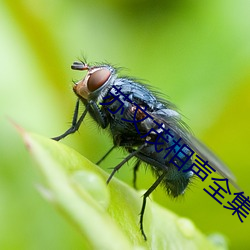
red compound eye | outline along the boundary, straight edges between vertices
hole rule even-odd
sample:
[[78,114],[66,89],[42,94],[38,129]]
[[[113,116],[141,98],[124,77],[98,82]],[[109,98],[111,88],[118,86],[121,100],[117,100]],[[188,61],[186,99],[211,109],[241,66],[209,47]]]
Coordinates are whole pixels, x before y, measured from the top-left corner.
[[107,69],[103,68],[103,69],[98,70],[93,73],[90,75],[88,80],[87,85],[89,91],[92,92],[98,89],[99,88],[107,81],[110,76],[111,72]]

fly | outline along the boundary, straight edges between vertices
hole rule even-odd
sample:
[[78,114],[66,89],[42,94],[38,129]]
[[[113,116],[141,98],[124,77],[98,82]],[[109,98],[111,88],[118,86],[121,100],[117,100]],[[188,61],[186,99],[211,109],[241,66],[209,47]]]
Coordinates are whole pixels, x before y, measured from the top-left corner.
[[[199,154],[200,158],[207,167],[209,174],[216,171],[221,175],[226,178],[237,188],[235,178],[228,168],[209,150],[190,133],[173,104],[158,97],[153,91],[149,90],[148,86],[127,77],[119,77],[115,68],[107,64],[91,66],[84,62],[74,62],[71,67],[74,70],[80,70],[87,71],[87,75],[73,86],[73,90],[78,98],[76,104],[71,127],[63,134],[52,139],[58,141],[78,130],[88,112],[98,125],[103,129],[108,129],[113,139],[113,146],[98,163],[108,156],[114,148],[119,147],[125,148],[128,154],[122,162],[115,167],[107,181],[108,184],[116,172],[127,162],[132,158],[137,158],[134,168],[134,177],[133,182],[135,187],[136,177],[136,173],[142,162],[146,163],[151,169],[156,176],[156,180],[148,190],[144,193],[140,217],[140,229],[145,240],[146,240],[146,235],[143,228],[143,219],[147,198],[159,184],[162,184],[169,195],[175,197],[183,194],[195,175],[191,169],[194,160],[194,154]],[[79,117],[79,109],[80,101],[85,107],[84,111]]]

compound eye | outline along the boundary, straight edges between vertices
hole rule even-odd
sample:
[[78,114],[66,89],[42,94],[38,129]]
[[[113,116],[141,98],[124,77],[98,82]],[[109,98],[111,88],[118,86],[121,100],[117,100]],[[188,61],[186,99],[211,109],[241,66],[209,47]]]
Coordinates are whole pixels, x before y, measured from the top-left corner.
[[90,75],[88,80],[87,85],[89,91],[92,92],[96,90],[102,86],[108,79],[110,76],[111,72],[107,69],[104,68],[96,71],[91,74]]

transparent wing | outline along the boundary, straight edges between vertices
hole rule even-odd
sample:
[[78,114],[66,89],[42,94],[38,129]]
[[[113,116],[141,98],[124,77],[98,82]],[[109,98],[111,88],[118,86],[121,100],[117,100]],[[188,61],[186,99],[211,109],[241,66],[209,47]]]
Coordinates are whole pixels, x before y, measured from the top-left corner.
[[209,149],[201,142],[193,136],[185,124],[181,121],[180,116],[178,112],[168,109],[164,110],[159,111],[161,112],[153,112],[148,114],[152,115],[157,121],[162,123],[165,124],[165,127],[168,128],[174,132],[192,149],[204,160],[207,160],[213,168],[215,168],[218,173],[222,176],[228,179],[233,186],[239,190],[241,190],[241,189],[236,183],[236,179],[234,175],[233,174],[223,162]]
[[220,175],[226,178],[231,182],[233,186],[239,190],[241,190],[239,186],[236,183],[236,179],[232,172],[229,169],[212,151],[201,142],[193,136],[189,134],[186,137],[184,140],[190,145],[190,147],[196,151],[202,159],[208,160],[209,162],[216,170]]

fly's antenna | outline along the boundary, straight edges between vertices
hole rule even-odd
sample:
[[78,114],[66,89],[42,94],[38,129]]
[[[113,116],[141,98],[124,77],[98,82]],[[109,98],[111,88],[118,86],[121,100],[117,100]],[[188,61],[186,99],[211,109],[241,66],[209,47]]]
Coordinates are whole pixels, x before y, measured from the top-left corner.
[[73,62],[72,66],[71,64],[71,69],[76,70],[89,70],[90,67],[86,63],[82,62],[74,61],[76,62]]

